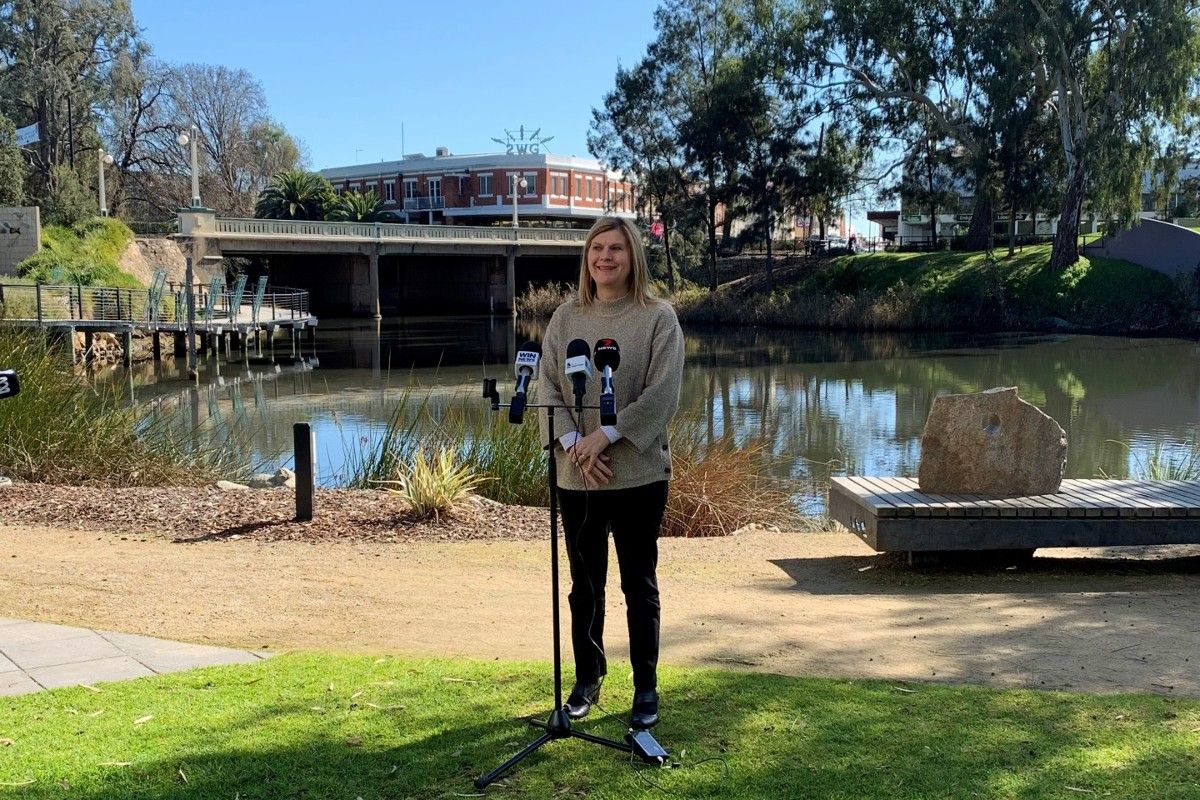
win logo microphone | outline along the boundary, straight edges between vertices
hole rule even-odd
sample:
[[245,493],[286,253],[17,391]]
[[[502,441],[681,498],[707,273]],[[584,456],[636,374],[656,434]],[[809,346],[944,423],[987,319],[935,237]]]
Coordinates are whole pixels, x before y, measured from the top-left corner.
[[20,391],[20,383],[17,374],[14,370],[0,370],[0,400],[8,399],[17,395]]

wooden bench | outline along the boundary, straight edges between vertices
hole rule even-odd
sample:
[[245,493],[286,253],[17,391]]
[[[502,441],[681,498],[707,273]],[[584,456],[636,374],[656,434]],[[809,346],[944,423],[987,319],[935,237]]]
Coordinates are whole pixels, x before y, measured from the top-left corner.
[[828,513],[878,552],[903,552],[978,550],[1030,551],[1040,547],[1109,546],[1200,543],[1200,482],[1178,481],[1067,479],[1056,494],[996,498],[970,495],[938,495],[919,492],[916,479],[888,477],[847,477],[831,479]]

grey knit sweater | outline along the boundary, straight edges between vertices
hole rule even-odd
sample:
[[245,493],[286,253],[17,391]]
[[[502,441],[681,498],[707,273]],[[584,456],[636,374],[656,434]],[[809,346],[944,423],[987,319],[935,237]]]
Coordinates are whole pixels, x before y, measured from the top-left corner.
[[[620,346],[620,365],[614,372],[613,384],[617,407],[617,428],[622,436],[606,449],[613,475],[604,490],[631,488],[671,478],[671,454],[667,437],[667,424],[678,408],[684,356],[683,336],[672,305],[662,300],[651,300],[644,308],[628,296],[616,301],[595,301],[591,306],[580,306],[575,300],[561,305],[553,314],[544,337],[537,403],[555,404],[555,445],[559,459],[558,480],[559,488],[581,490],[585,487],[578,469],[566,459],[558,438],[574,430],[585,435],[599,429],[599,411],[585,408],[581,420],[576,420],[571,382],[563,373],[567,344],[574,339],[585,340],[590,350],[599,338],[612,337]],[[589,383],[584,406],[598,406],[601,382],[598,373]],[[538,412],[542,444],[548,443],[545,412]]]

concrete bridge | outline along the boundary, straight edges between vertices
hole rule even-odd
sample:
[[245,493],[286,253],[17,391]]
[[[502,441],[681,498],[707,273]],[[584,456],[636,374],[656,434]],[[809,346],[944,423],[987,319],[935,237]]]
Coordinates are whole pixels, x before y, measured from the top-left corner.
[[269,257],[271,283],[309,289],[314,313],[325,315],[367,315],[379,318],[385,308],[397,312],[512,313],[517,290],[528,282],[573,281],[578,277],[579,256],[587,231],[567,229],[450,226],[225,218],[203,208],[180,211],[178,237],[185,248],[191,244],[195,258]]

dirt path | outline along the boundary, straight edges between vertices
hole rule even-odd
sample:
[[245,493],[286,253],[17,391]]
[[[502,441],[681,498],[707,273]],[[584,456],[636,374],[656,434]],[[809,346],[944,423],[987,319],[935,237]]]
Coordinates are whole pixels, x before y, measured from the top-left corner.
[[[663,662],[745,668],[795,675],[953,681],[1108,692],[1133,690],[1200,696],[1200,548],[1159,551],[1155,560],[1114,560],[1099,551],[1042,551],[1032,565],[1021,569],[916,571],[889,557],[878,557],[848,534],[748,534],[721,539],[662,540]],[[175,543],[161,537],[144,538],[0,524],[0,615],[75,624],[213,644],[279,650],[299,648],[546,660],[551,658],[548,547],[545,541],[358,543],[231,540]],[[624,658],[624,615],[611,566],[609,645],[614,657]]]

